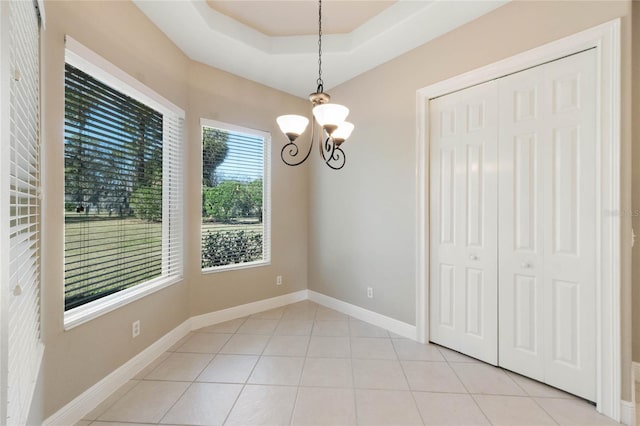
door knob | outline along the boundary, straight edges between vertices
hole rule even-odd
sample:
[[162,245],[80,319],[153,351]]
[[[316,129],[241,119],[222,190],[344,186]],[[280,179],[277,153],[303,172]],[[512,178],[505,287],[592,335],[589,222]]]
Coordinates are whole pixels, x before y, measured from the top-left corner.
[[476,255],[470,255],[469,258],[471,260],[478,260],[478,256]]
[[532,265],[526,262],[523,262],[521,265],[522,268],[530,268],[531,266]]

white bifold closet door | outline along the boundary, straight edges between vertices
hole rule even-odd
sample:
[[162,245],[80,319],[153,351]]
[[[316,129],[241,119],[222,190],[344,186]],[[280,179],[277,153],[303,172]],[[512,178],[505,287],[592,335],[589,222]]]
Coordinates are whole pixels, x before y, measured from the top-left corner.
[[490,363],[504,367],[591,400],[596,398],[596,335],[596,187],[596,51],[590,50],[433,100],[430,104],[431,158],[430,340]]
[[499,82],[499,253],[499,365],[563,389],[590,400],[596,397],[596,206],[596,106],[595,49],[503,78]]
[[431,210],[430,214],[431,244],[431,289],[431,340],[489,363],[497,365],[498,300],[497,289],[497,132],[497,94],[495,81],[482,84],[431,101]]

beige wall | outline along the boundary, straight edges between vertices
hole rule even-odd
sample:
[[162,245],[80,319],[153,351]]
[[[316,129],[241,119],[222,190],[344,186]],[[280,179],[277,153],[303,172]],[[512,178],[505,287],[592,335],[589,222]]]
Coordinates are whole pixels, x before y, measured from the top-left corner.
[[[315,164],[311,171],[309,288],[322,293],[411,324],[415,324],[416,262],[416,117],[416,90],[437,82],[497,61],[618,17],[623,17],[623,164],[622,176],[630,174],[630,107],[630,37],[630,1],[583,2],[579,1],[515,1],[346,83],[331,91],[334,101],[347,104],[351,110],[350,121],[357,123],[354,133],[344,147],[348,157],[347,167],[337,174]],[[627,216],[623,221],[623,358],[623,398],[630,400],[630,255],[629,250],[630,220]],[[630,188],[622,188],[623,207],[630,207]],[[375,299],[367,299],[366,286],[373,286]]]
[[[307,102],[229,74],[192,62],[130,2],[75,1],[45,3],[47,22],[42,36],[43,88],[43,176],[45,197],[43,206],[42,325],[45,354],[29,424],[38,424],[155,341],[192,316],[305,288],[307,272],[306,261],[308,206],[306,191],[308,184],[308,168],[291,169],[279,163],[279,151],[282,141],[275,125],[275,117],[283,111],[303,113],[307,112]],[[66,33],[153,89],[186,111],[185,182],[185,280],[68,331],[63,330],[63,210],[64,37]],[[273,204],[273,224],[272,265],[240,271],[202,275],[200,271],[199,237],[201,168],[199,120],[200,116],[272,132],[273,136],[272,198]],[[131,321],[141,319],[142,334],[134,341],[131,337]],[[276,274],[284,275],[284,285],[275,288]]]
[[[266,131],[272,134],[271,166],[272,180],[272,261],[270,266],[230,272],[200,274],[199,269],[200,252],[198,244],[190,244],[186,257],[186,270],[198,272],[188,277],[190,285],[190,315],[197,315],[307,288],[308,169],[306,165],[294,168],[284,165],[280,159],[280,150],[286,140],[277,127],[276,117],[284,112],[291,113],[307,114],[310,106],[307,101],[290,96],[258,84],[198,63],[191,63],[189,70],[189,127],[191,136],[188,141],[187,162],[188,178],[193,184],[187,191],[186,205],[200,205],[200,160],[199,123],[200,117]],[[199,209],[187,209],[187,233],[189,241],[199,241]],[[276,275],[283,275],[283,285],[276,287]]]
[[640,52],[640,2],[634,1],[632,5],[633,26],[632,31],[632,76],[636,77],[632,81],[632,88],[633,98],[632,111],[633,159],[634,167],[632,167],[633,178],[632,211],[633,225],[636,235],[635,247],[633,251],[633,291],[632,306],[633,316],[632,320],[633,336],[633,360],[640,364],[640,167],[637,167],[640,163]]

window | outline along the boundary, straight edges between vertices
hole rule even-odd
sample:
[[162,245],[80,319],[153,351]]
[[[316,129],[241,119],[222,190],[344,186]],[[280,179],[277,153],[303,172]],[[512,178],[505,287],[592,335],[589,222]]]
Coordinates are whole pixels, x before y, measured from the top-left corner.
[[40,287],[41,283],[40,260],[41,234],[40,123],[39,35],[40,31],[39,15],[33,2],[11,1],[0,4],[0,163],[0,193],[3,198],[0,231],[0,286],[2,305],[0,319],[0,361],[2,365],[0,376],[0,424],[26,424],[43,355],[43,345],[40,338]]
[[118,301],[130,294],[138,295],[140,289],[174,281],[182,275],[181,172],[182,118],[161,105],[151,101],[131,87],[68,50],[65,68],[65,199],[65,312],[85,306],[89,309]]
[[270,210],[269,148],[270,138],[267,133],[202,119],[202,224],[201,228],[202,242],[202,269],[212,271],[267,264],[270,262]]

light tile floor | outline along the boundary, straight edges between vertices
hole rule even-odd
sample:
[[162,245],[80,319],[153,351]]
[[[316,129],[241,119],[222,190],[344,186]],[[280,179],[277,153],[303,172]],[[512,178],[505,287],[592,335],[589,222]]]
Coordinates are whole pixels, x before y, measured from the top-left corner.
[[87,415],[79,426],[103,426],[147,424],[176,425],[423,425],[607,425],[615,423],[597,413],[593,405],[558,390],[510,372],[484,364],[453,351],[432,344],[422,345],[311,302],[306,301],[198,330],[185,337]]

